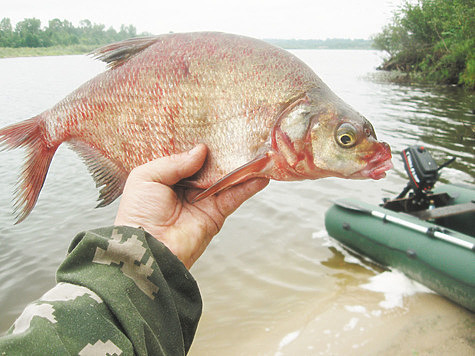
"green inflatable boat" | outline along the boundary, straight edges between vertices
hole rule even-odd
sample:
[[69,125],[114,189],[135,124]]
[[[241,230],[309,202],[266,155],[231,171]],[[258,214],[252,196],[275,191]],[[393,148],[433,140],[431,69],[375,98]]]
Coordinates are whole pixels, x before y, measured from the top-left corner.
[[[409,184],[396,199],[386,201],[378,207],[355,199],[336,200],[331,208],[326,212],[325,223],[329,235],[356,252],[368,257],[380,264],[398,269],[409,277],[470,310],[475,312],[475,189],[469,186],[449,185],[438,185],[436,189],[432,189],[439,175],[440,169],[453,161],[438,167],[428,152],[421,145],[408,148],[401,153],[410,179]],[[404,196],[412,190],[408,198]]]

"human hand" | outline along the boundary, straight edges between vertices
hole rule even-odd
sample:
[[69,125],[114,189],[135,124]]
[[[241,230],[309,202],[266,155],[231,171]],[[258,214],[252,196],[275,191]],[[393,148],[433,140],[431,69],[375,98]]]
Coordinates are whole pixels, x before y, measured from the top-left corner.
[[173,187],[177,182],[194,174],[203,166],[207,152],[206,145],[198,145],[191,151],[154,160],[136,168],[131,172],[127,180],[114,224],[135,227],[141,227],[167,246],[182,262],[189,269],[204,251],[214,236],[219,232],[226,218],[244,202],[266,186],[270,180],[261,178],[252,179],[230,188],[215,195],[191,204],[191,200],[199,190],[190,188]]

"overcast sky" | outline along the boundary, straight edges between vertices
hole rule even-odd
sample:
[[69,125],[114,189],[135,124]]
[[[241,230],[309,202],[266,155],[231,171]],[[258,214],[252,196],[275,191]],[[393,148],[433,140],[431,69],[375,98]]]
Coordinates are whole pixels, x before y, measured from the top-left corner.
[[391,18],[393,12],[404,0],[220,0],[106,0],[0,0],[0,17],[9,17],[14,25],[25,18],[35,17],[41,20],[44,27],[49,20],[55,18],[71,20],[76,27],[82,19],[114,27],[117,31],[121,24],[134,25],[138,32],[149,32],[154,34],[208,30],[230,32],[260,38],[289,38],[312,39],[341,38],[368,38],[379,31]]

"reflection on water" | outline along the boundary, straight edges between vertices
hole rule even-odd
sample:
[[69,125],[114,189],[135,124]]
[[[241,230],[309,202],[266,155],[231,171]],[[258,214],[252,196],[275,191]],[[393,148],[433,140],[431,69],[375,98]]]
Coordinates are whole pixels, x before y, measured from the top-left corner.
[[340,250],[336,247],[330,245],[329,249],[333,254],[331,257],[326,259],[321,262],[322,265],[335,270],[343,269],[343,270],[356,273],[361,273],[365,274],[372,275],[376,272],[381,272],[385,269],[368,260],[361,259],[361,256],[353,253],[345,248],[346,254],[345,254]]
[[473,178],[475,173],[475,158],[474,154],[475,140],[475,116],[472,112],[473,107],[473,94],[468,93],[461,89],[452,87],[446,88],[406,88],[402,86],[404,104],[408,107],[406,114],[402,116],[399,121],[401,125],[397,127],[397,133],[409,139],[408,134],[413,136],[411,141],[424,144],[430,151],[439,164],[451,157],[456,157],[457,159],[451,168],[465,172]]
[[[454,354],[465,354],[470,344],[466,342],[473,333],[474,317],[467,311],[432,293],[419,293],[404,297],[404,306],[384,311],[379,304],[386,296],[360,287],[382,272],[379,267],[344,250],[326,235],[323,216],[333,199],[344,197],[362,198],[371,203],[380,203],[382,196],[399,194],[406,182],[404,169],[398,153],[407,146],[420,143],[428,147],[439,164],[454,155],[458,160],[442,172],[443,179],[453,182],[474,184],[474,95],[452,87],[440,88],[399,85],[369,79],[381,61],[377,51],[300,50],[293,52],[308,63],[335,92],[372,122],[379,138],[392,146],[395,169],[382,181],[350,181],[333,178],[293,183],[274,182],[233,214],[192,271],[200,286],[204,301],[204,311],[191,355],[354,354],[404,354],[427,351],[430,344],[446,347]],[[86,169],[74,153],[62,146],[55,156],[36,208],[28,219],[19,225],[13,225],[11,197],[23,155],[20,151],[0,152],[0,333],[6,330],[28,301],[38,297],[54,284],[54,273],[74,235],[83,230],[111,224],[117,207],[117,202],[106,208],[94,209],[98,193]],[[52,105],[80,84],[105,68],[102,64],[82,56],[0,59],[0,126],[33,116]],[[417,330],[415,326],[422,322],[430,323],[431,329]]]

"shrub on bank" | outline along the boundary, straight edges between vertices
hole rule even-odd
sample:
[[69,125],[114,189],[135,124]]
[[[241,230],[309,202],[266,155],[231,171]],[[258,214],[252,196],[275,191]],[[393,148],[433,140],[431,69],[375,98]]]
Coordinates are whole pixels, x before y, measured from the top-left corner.
[[470,89],[475,89],[475,8],[472,0],[419,0],[415,2],[407,1],[395,12],[392,22],[385,27],[382,32],[373,38],[375,48],[386,51],[390,57],[382,64],[381,69],[402,71],[408,73],[412,80],[415,80],[445,84],[455,84],[462,85]]

